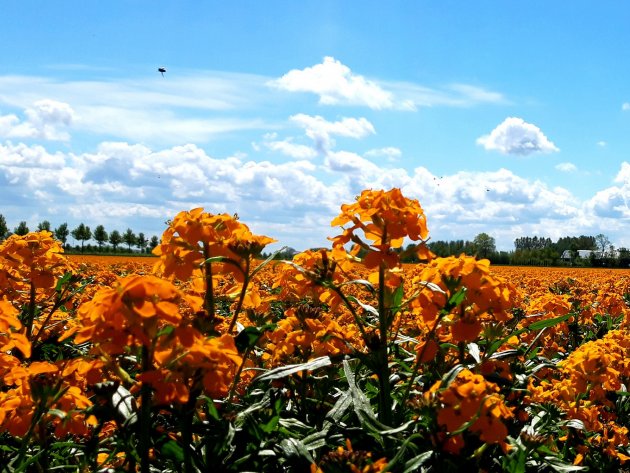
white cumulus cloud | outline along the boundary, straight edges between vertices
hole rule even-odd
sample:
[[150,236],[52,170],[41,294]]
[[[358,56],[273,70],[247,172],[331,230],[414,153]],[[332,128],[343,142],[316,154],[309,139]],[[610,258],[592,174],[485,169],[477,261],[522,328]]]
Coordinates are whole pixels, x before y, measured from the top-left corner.
[[70,139],[67,129],[73,122],[77,115],[69,104],[49,99],[45,99],[37,101],[24,110],[25,120],[20,120],[15,114],[0,116],[0,136],[7,138],[36,139],[56,141],[66,141]]
[[375,133],[374,125],[365,118],[343,118],[339,121],[331,122],[318,115],[313,116],[300,113],[290,117],[289,120],[305,130],[306,135],[314,141],[317,150],[323,154],[327,153],[334,142],[330,136],[338,136],[359,139]]
[[325,57],[322,63],[301,70],[293,69],[278,79],[269,83],[273,86],[292,92],[309,92],[319,95],[319,103],[327,105],[335,105],[342,104],[367,106],[373,109],[385,109],[394,107],[393,97],[392,93],[381,88],[378,84],[352,72],[349,67],[332,57]]
[[277,152],[295,159],[312,159],[316,158],[318,154],[317,150],[310,146],[293,142],[293,138],[287,138],[283,140],[277,140],[277,133],[270,133],[264,136],[265,140],[262,144],[268,149],[273,152]]
[[526,122],[522,119],[517,117],[508,117],[492,131],[489,135],[485,135],[477,139],[477,144],[481,145],[487,150],[493,150],[498,151],[504,154],[525,155],[537,152],[547,153],[560,151],[545,135],[537,126]]

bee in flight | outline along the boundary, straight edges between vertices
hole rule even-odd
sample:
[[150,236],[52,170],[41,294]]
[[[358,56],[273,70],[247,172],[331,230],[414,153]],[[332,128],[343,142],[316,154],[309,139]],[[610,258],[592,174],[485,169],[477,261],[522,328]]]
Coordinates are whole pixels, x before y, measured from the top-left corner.
[[164,67],[159,67],[158,70],[162,75],[162,77],[164,77],[164,73],[168,70]]

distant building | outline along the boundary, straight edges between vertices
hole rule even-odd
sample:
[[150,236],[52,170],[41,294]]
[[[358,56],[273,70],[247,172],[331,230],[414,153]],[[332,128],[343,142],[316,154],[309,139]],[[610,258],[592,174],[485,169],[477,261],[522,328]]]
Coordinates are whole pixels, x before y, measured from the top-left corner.
[[[587,250],[577,250],[577,257],[584,259],[590,259],[592,254],[595,259],[600,259],[604,257],[609,258],[619,258],[619,252],[616,250],[610,251],[603,253],[601,251]],[[566,250],[561,254],[561,259],[567,261],[571,261],[574,256],[572,250]]]

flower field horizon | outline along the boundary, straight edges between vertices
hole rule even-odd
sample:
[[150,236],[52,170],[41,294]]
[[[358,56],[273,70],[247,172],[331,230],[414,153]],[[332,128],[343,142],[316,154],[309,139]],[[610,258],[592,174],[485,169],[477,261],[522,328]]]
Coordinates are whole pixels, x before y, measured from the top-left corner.
[[[365,190],[334,219],[330,248],[300,252],[290,261],[255,258],[275,239],[254,233],[234,216],[194,209],[174,215],[154,252],[155,257],[64,255],[62,245],[46,231],[10,236],[0,248],[0,472],[35,471],[120,472],[184,471],[344,472],[483,471],[622,471],[630,458],[630,361],[630,269],[491,266],[489,261],[464,254],[438,258],[427,249],[428,223],[420,202],[393,190]],[[401,263],[404,251],[414,251],[420,264]],[[402,249],[405,240],[416,244]]]

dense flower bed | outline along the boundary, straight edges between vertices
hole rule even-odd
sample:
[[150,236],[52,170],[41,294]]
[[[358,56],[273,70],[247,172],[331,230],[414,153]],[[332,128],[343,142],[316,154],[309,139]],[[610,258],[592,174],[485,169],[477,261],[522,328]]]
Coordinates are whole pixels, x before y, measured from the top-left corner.
[[[152,258],[127,259],[64,256],[61,246],[47,231],[12,237],[0,244],[0,467],[5,471],[310,471],[314,472],[453,471],[468,467],[486,471],[618,471],[629,459],[630,383],[630,272],[621,271],[491,267],[488,261],[464,255],[436,259],[427,249],[428,227],[421,205],[396,190],[364,192],[351,204],[345,204],[331,225],[339,230],[328,249],[305,251],[287,262],[255,259],[273,239],[252,233],[246,225],[228,214],[213,215],[199,208],[174,216]],[[422,264],[401,265],[402,244],[411,241]]]

